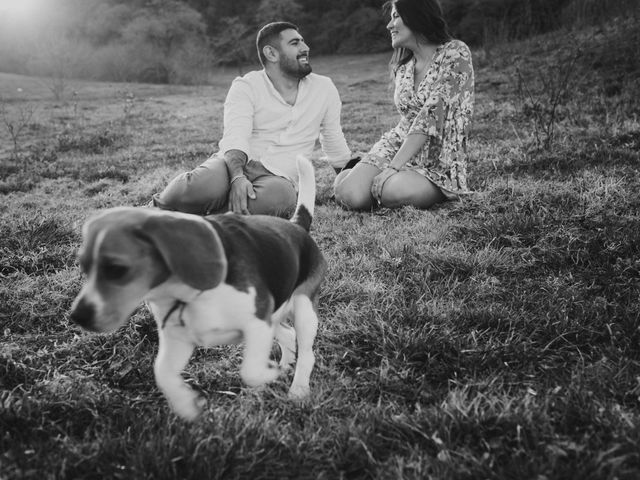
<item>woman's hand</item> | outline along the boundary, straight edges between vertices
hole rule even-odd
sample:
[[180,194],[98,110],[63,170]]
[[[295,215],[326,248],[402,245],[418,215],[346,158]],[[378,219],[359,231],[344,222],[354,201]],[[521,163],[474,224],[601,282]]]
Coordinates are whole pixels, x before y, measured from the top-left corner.
[[387,167],[374,177],[371,188],[371,193],[374,198],[379,205],[381,201],[382,190],[385,183],[390,177],[398,173],[399,172],[395,168]]

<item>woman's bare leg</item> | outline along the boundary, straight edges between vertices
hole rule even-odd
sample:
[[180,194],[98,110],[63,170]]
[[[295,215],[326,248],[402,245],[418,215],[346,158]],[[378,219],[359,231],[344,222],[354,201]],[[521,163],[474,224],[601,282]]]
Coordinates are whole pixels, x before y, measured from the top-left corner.
[[428,179],[419,173],[409,170],[402,170],[388,179],[384,184],[382,191],[381,202],[381,206],[391,208],[395,208],[410,205],[420,209],[426,209],[437,203],[444,201],[446,198],[440,189]]
[[370,209],[375,205],[374,200],[371,194],[371,188],[374,177],[379,174],[381,170],[377,167],[373,165],[365,163],[358,163],[353,169],[345,170],[338,175],[334,183],[334,192],[336,200],[343,208],[351,210],[366,210]]

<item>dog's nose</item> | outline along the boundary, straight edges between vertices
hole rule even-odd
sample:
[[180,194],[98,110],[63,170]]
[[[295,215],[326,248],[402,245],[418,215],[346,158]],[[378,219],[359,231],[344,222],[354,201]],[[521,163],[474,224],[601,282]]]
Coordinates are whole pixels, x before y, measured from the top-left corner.
[[72,310],[70,314],[71,320],[82,327],[88,330],[94,330],[92,326],[95,315],[95,308],[93,304],[86,302],[83,298],[82,300],[77,301]]

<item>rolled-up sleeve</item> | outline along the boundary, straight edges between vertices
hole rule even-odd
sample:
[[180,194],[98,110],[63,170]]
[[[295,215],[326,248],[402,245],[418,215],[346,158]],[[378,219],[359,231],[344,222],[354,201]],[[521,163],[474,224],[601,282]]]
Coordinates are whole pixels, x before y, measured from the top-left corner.
[[252,88],[245,79],[238,77],[232,83],[224,103],[224,130],[223,137],[219,143],[220,153],[224,153],[230,150],[240,150],[250,157],[251,153],[250,140],[252,134],[255,105]]
[[321,123],[319,140],[323,151],[332,167],[337,168],[343,168],[351,157],[351,152],[347,144],[341,125],[341,109],[342,105],[338,91],[333,82],[327,79],[325,90],[327,97],[328,106],[324,117]]

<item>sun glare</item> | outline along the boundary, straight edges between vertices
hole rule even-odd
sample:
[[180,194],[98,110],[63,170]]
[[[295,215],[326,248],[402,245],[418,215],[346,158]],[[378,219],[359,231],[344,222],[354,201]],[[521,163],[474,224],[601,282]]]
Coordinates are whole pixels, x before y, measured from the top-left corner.
[[0,0],[0,16],[23,20],[24,18],[37,15],[45,0]]
[[40,29],[51,18],[51,14],[55,11],[57,0],[0,0],[0,38],[8,37],[14,40],[27,37]]

